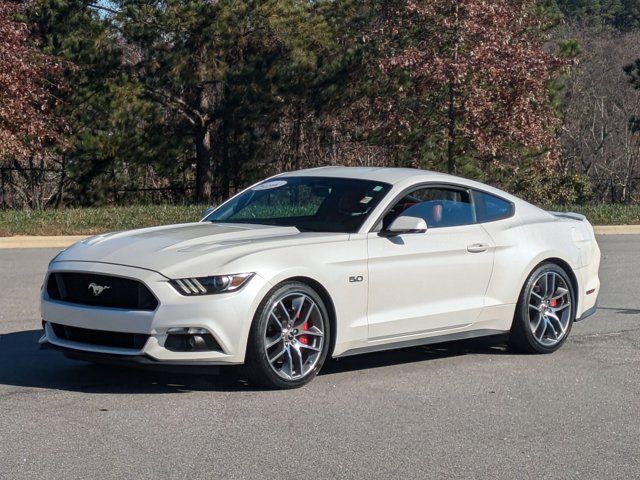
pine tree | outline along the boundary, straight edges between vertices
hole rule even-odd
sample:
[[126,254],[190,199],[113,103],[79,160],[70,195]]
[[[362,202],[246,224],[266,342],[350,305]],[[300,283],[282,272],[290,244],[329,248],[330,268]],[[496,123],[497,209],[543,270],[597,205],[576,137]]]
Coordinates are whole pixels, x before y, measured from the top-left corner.
[[[625,72],[629,77],[631,85],[636,89],[640,91],[640,58],[633,63],[625,67]],[[640,132],[640,117],[634,117],[630,119],[630,128],[635,132]]]
[[222,193],[214,190],[215,183],[222,183],[227,188],[230,165],[228,161],[230,136],[245,119],[237,114],[242,112],[258,122],[266,111],[272,119],[287,102],[286,98],[293,91],[302,89],[300,79],[311,78],[320,66],[320,54],[330,48],[333,40],[331,26],[322,13],[326,2],[308,2],[301,0],[239,1],[169,0],[164,2],[121,0],[114,3],[117,11],[114,19],[127,46],[136,52],[136,58],[130,62],[131,76],[139,80],[145,96],[181,118],[185,129],[189,130],[195,148],[196,196],[199,201],[208,202]]
[[107,193],[111,194],[117,180],[125,184],[130,182],[130,172],[153,165],[157,172],[169,165],[175,166],[176,138],[169,135],[166,114],[144,99],[139,85],[126,71],[128,56],[136,53],[127,50],[112,25],[112,19],[83,0],[42,0],[33,15],[41,45],[46,53],[63,59],[65,63],[64,84],[70,86],[56,93],[60,101],[56,107],[56,115],[66,119],[67,126],[64,150],[58,144],[51,147],[60,164],[63,180],[55,204],[61,204],[66,190],[86,205],[104,201]]
[[635,0],[556,0],[559,7],[569,21],[577,21],[593,27],[604,28],[614,28],[622,30],[628,30],[640,27],[640,4]]

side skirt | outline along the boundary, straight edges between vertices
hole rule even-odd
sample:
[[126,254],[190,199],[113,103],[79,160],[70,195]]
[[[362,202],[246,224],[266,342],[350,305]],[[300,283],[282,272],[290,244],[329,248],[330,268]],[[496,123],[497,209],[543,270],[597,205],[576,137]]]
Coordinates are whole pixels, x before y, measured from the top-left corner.
[[356,348],[348,350],[339,355],[333,358],[338,358],[355,355],[419,346],[442,343],[453,341],[491,336],[505,335],[509,333],[508,331],[484,329],[480,330],[461,332],[424,338],[399,341],[390,343],[371,345]]

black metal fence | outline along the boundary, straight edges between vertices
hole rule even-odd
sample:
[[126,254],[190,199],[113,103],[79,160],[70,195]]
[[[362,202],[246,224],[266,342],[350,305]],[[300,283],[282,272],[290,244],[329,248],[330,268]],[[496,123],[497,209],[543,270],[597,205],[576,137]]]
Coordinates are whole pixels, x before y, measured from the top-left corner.
[[[80,198],[68,198],[74,182],[67,177],[64,168],[17,167],[0,167],[0,209],[15,209],[53,207],[65,205],[76,205],[91,204],[91,200]],[[169,185],[161,186],[144,186],[145,180],[141,180],[142,185],[118,185],[116,175],[105,173],[106,181],[101,184],[100,203],[119,205],[141,203],[157,204],[162,203],[183,203],[192,201],[195,188],[193,184],[185,177]],[[635,177],[623,179],[618,176],[610,177],[592,177],[593,201],[598,203],[623,204],[640,203],[640,177]],[[231,191],[238,190],[235,186]]]
[[[81,198],[68,198],[78,196],[70,193],[78,191],[77,187],[62,168],[18,167],[0,167],[0,209],[19,209],[27,207],[52,207],[69,204],[80,205],[87,203],[87,199]],[[122,184],[118,184],[113,175],[105,173],[104,178],[114,177],[114,179],[101,182],[100,203],[115,204],[150,203],[182,203],[191,199],[195,188],[192,182],[183,179],[170,185],[158,186],[142,186]],[[95,193],[89,188],[89,193]]]

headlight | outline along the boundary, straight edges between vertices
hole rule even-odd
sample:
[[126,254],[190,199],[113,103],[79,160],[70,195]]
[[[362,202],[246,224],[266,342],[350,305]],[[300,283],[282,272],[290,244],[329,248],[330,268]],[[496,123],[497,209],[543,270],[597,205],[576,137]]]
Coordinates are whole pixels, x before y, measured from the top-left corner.
[[169,281],[172,285],[180,294],[189,296],[202,295],[206,295],[232,292],[238,290],[254,276],[254,273],[244,273],[242,274],[237,274],[216,276],[206,277],[178,279]]

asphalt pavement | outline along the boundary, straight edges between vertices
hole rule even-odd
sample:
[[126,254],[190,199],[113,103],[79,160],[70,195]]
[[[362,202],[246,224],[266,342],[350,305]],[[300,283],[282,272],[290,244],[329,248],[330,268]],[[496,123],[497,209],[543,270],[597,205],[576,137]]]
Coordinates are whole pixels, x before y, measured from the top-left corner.
[[600,312],[587,321],[576,324],[566,345],[554,355],[537,356],[509,354],[500,339],[487,339],[368,355],[330,362],[311,384],[295,391],[262,391],[251,388],[231,371],[219,376],[201,376],[104,367],[68,360],[56,352],[39,350],[40,322],[37,299],[42,277],[56,249],[0,250],[0,479],[298,479],[482,478],[501,479],[640,479],[640,235],[600,236],[602,252]]

